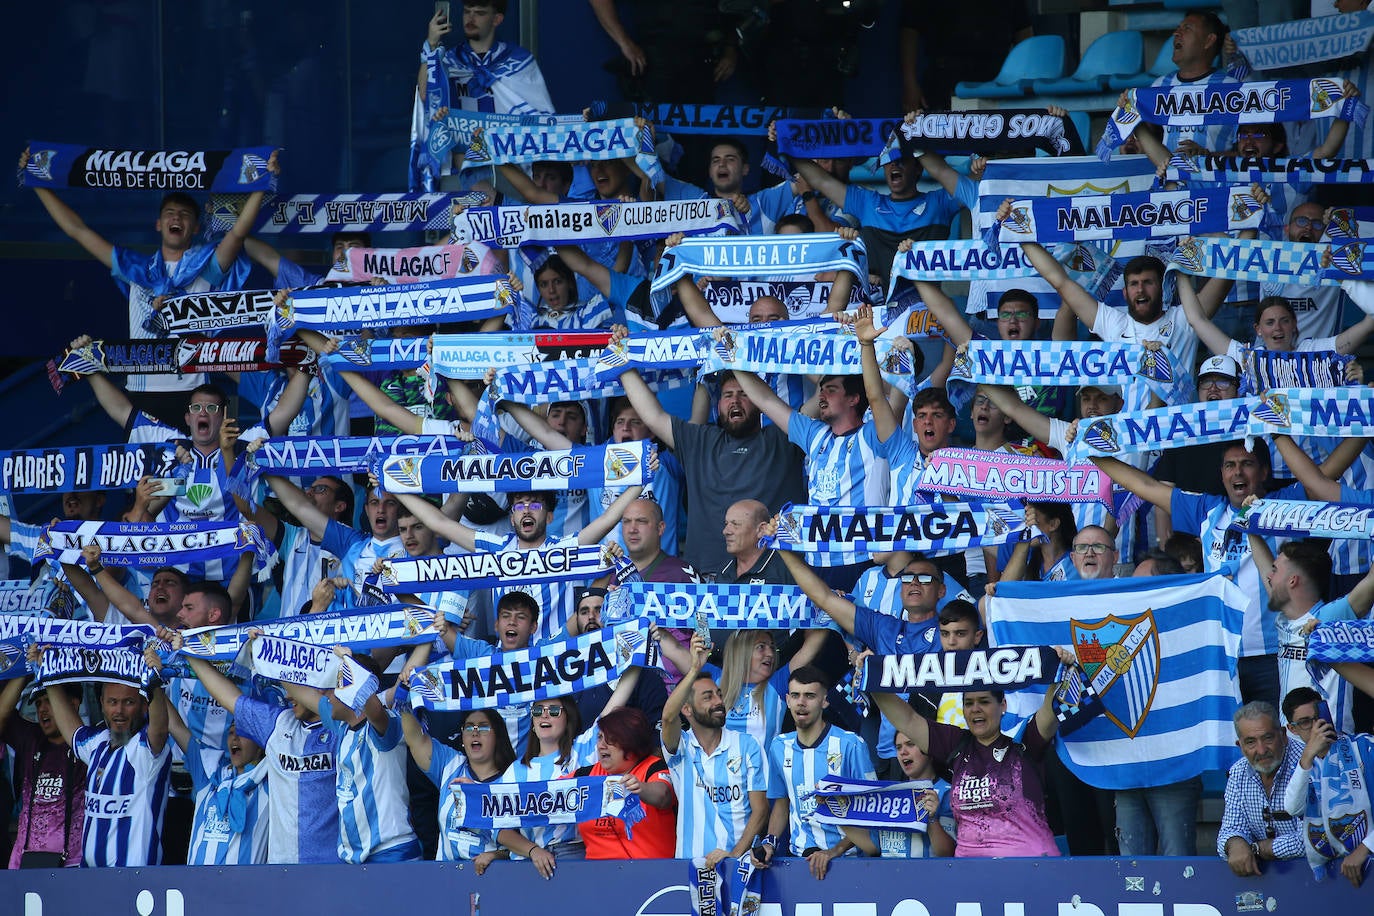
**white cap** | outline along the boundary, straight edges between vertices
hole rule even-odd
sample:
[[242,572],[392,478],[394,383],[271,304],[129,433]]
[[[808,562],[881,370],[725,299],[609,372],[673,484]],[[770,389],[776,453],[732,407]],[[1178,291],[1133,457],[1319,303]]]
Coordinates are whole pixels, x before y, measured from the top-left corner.
[[1209,358],[1203,362],[1199,368],[1196,376],[1199,381],[1206,375],[1222,375],[1238,383],[1240,374],[1240,369],[1235,359],[1225,355],[1218,355]]

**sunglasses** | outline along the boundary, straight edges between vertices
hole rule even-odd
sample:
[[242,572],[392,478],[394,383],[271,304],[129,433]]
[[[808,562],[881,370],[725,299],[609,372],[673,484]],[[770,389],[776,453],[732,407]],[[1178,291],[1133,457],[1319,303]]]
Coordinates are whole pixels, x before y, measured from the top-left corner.
[[552,718],[559,718],[563,713],[563,706],[556,704],[535,704],[530,707],[530,712],[533,717],[537,717],[546,716]]
[[1291,223],[1300,228],[1312,228],[1319,231],[1324,230],[1327,224],[1323,219],[1317,218],[1311,218],[1304,216],[1296,216],[1291,219]]
[[998,320],[1005,320],[1026,321],[1035,316],[1029,311],[1012,311],[1008,312],[999,312],[997,316]]
[[512,503],[511,510],[516,512],[531,511],[538,511],[544,508],[544,502],[537,500],[531,501],[520,501]]
[[903,574],[900,581],[904,584],[910,584],[914,583],[924,585],[929,585],[935,583],[936,579],[934,575],[926,573],[920,574]]
[[468,723],[462,726],[463,733],[473,733],[478,734],[491,732],[493,727],[489,724]]

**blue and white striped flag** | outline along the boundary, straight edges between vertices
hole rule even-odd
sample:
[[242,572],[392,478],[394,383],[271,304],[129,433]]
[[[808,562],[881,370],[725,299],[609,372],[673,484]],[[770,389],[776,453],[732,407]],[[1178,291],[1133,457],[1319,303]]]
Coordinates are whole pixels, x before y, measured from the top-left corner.
[[[988,608],[990,642],[994,645],[1071,645],[1103,706],[1103,712],[1058,742],[1060,758],[1086,783],[1104,789],[1151,788],[1187,779],[1207,770],[1225,770],[1238,757],[1231,717],[1239,702],[1235,678],[1243,609],[1249,599],[1225,576],[1215,575],[1038,583],[1001,582]],[[1030,688],[1008,695],[1008,713],[1029,720],[1043,701],[1044,689]]]

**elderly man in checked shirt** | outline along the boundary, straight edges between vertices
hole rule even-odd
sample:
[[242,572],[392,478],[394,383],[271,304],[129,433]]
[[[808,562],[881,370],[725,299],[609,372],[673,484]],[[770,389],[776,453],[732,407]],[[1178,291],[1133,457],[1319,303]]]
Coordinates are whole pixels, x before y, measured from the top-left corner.
[[1265,701],[1254,701],[1241,706],[1234,715],[1237,744],[1244,756],[1230,768],[1227,781],[1223,819],[1218,832],[1217,850],[1238,877],[1261,875],[1260,861],[1303,857],[1302,820],[1289,816],[1283,805],[1286,788],[1304,751],[1301,742],[1289,739],[1273,706]]

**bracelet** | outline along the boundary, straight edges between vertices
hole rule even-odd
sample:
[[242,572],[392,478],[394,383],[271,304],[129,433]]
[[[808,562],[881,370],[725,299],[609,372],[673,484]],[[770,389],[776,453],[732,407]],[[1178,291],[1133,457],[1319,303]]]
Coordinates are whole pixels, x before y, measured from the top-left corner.
[[1260,848],[1258,842],[1253,842],[1249,844],[1251,849],[1252,853],[1257,860],[1260,859]]
[[88,566],[88,574],[94,577],[98,575],[106,569],[102,564],[98,563],[93,566]]
[[531,858],[533,851],[538,848],[542,848],[536,843],[532,842],[530,847],[525,855],[525,858]]

